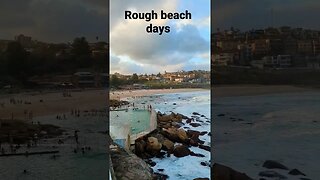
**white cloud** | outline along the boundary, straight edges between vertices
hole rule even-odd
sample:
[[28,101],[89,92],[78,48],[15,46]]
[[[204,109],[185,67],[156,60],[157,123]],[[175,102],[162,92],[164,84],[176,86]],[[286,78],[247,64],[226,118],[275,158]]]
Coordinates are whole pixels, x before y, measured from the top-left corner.
[[[124,1],[119,1],[111,3],[111,32],[110,39],[111,55],[116,56],[121,59],[122,67],[118,67],[111,62],[111,72],[117,69],[122,73],[133,73],[129,70],[138,70],[142,72],[162,72],[165,70],[170,71],[181,70],[189,60],[206,52],[209,52],[209,42],[201,36],[199,29],[204,27],[206,23],[209,29],[209,18],[200,19],[196,19],[190,22],[184,23],[179,20],[170,20],[172,21],[158,19],[147,22],[143,20],[124,20],[124,11],[129,9],[139,12],[150,12],[152,9],[159,13],[162,9],[167,12],[176,12],[178,8],[178,4],[183,2],[176,0],[153,1],[147,0],[141,1],[137,4],[134,3],[137,1],[128,1],[125,5]],[[156,26],[170,25],[170,33],[165,33],[161,35],[148,33],[144,29],[151,23]],[[123,62],[128,62],[122,58],[125,57],[130,60],[130,63],[126,64]],[[208,67],[209,65],[209,57],[208,59]]]

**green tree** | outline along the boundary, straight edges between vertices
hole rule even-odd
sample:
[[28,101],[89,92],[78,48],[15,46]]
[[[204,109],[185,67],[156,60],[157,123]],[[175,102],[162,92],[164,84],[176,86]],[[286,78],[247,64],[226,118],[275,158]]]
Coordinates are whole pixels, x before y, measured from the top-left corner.
[[120,84],[120,80],[116,75],[112,75],[111,78],[110,82],[111,86],[118,87]]
[[72,51],[71,51],[80,67],[81,68],[87,67],[91,67],[92,66],[91,51],[88,43],[85,37],[80,37],[82,38],[75,38],[72,44]]
[[133,83],[137,83],[139,80],[139,78],[137,74],[135,73],[134,73],[131,78]]
[[5,56],[5,61],[4,63],[6,67],[7,74],[13,77],[17,80],[21,81],[25,81],[27,79],[26,75],[28,70],[27,67],[27,61],[28,55],[27,53],[21,45],[20,43],[16,42],[10,42],[8,45],[6,50],[4,54]]

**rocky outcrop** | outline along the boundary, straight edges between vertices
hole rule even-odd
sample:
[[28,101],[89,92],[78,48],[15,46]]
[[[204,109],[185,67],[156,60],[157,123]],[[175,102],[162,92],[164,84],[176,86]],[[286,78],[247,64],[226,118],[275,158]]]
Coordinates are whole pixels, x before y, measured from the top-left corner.
[[287,177],[283,175],[280,174],[280,173],[273,171],[262,171],[264,172],[260,172],[259,175],[259,176],[264,177],[272,178],[283,179],[287,179]]
[[276,161],[270,160],[268,160],[264,162],[263,167],[270,169],[281,169],[288,170],[288,168],[280,163]]
[[229,167],[215,163],[212,167],[211,171],[213,175],[213,178],[211,179],[224,180],[254,180],[245,174],[238,172]]
[[174,147],[174,151],[173,152],[174,156],[178,157],[182,157],[190,155],[191,152],[187,146],[183,145],[178,145]]
[[116,178],[118,179],[135,180],[139,179],[152,180],[153,178],[153,171],[148,164],[134,154],[129,152],[127,152],[121,148],[116,149],[118,150],[113,150],[110,152],[111,156],[112,163]]
[[159,154],[162,147],[162,146],[161,142],[160,144],[157,138],[153,137],[148,137],[147,145],[146,146],[146,150],[153,155],[155,155]]
[[163,148],[169,152],[169,153],[173,152],[174,148],[174,143],[172,141],[168,140],[164,140],[163,144]]
[[288,174],[293,175],[299,175],[306,176],[306,175],[297,169],[294,169],[290,170]]

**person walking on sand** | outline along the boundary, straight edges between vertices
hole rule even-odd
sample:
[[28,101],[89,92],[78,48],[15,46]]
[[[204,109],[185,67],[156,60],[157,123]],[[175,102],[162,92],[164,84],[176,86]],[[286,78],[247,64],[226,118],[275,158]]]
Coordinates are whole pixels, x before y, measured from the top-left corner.
[[77,144],[79,144],[78,137],[78,130],[75,130],[74,133],[75,140]]

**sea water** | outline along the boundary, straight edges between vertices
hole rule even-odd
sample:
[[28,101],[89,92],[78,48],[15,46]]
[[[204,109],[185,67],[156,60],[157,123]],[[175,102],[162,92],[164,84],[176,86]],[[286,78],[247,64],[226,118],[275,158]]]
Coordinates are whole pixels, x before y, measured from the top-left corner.
[[[84,180],[91,179],[93,180],[106,179],[108,171],[107,162],[107,148],[106,135],[104,132],[106,131],[107,117],[105,116],[88,116],[84,117],[82,112],[80,117],[76,117],[66,114],[67,118],[65,119],[57,120],[55,116],[50,116],[38,117],[33,120],[35,122],[39,121],[42,124],[51,124],[59,126],[67,132],[61,137],[45,140],[41,140],[38,147],[32,147],[28,149],[22,146],[22,150],[18,150],[18,152],[23,152],[27,151],[31,152],[60,150],[60,152],[54,160],[53,154],[25,156],[0,157],[0,179],[10,180],[13,179],[25,180],[60,179],[73,179]],[[74,130],[79,130],[78,134],[80,144],[76,145],[73,135]],[[82,154],[80,149],[84,146],[90,146],[91,150]],[[59,138],[63,139],[64,144],[57,144]],[[79,147],[78,153],[74,153],[74,149]],[[27,169],[27,174],[22,172]]]
[[[258,179],[259,172],[269,170],[262,167],[265,160],[274,160],[279,162],[291,169],[297,168],[311,179],[318,179],[320,175],[318,168],[320,161],[320,156],[318,155],[320,151],[320,92],[309,92],[248,96],[213,98],[213,104],[214,112],[213,116],[215,124],[213,127],[213,133],[215,145],[215,162],[223,164],[233,168],[241,172],[247,173],[252,178]],[[304,176],[290,176],[287,171],[275,170],[279,173],[291,180],[299,179]],[[226,116],[218,116],[218,114],[223,114]]]

